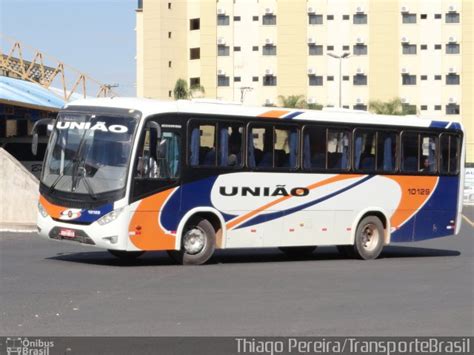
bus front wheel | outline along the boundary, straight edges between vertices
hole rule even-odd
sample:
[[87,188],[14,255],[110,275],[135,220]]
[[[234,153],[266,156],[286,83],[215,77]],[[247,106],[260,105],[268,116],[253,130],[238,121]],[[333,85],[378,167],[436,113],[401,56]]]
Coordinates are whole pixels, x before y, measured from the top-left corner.
[[184,265],[200,265],[206,263],[212,256],[215,250],[216,238],[215,231],[211,223],[207,219],[197,218],[191,220],[186,227],[183,236],[180,250],[176,250],[168,251],[168,253],[177,263]]
[[372,216],[367,216],[361,220],[357,228],[353,250],[355,257],[366,260],[376,259],[380,254],[384,245],[384,230],[383,225],[379,218]]
[[114,256],[124,261],[129,261],[134,260],[139,257],[146,252],[144,251],[132,251],[112,250],[108,250],[109,253]]

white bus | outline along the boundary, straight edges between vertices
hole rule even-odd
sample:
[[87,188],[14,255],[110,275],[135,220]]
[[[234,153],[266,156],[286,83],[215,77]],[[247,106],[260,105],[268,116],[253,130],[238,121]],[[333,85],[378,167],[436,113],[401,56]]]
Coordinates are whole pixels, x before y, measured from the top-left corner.
[[135,258],[147,251],[165,250],[178,262],[184,264],[203,264],[212,256],[215,249],[277,247],[287,254],[310,254],[317,246],[334,245],[346,256],[367,259],[378,258],[384,245],[456,235],[461,224],[464,149],[463,128],[458,122],[435,121],[412,117],[384,116],[355,111],[327,110],[320,111],[262,107],[246,107],[238,105],[187,101],[165,102],[144,99],[115,98],[76,101],[62,110],[53,124],[41,178],[37,230],[43,238],[75,242],[106,249],[119,258]]

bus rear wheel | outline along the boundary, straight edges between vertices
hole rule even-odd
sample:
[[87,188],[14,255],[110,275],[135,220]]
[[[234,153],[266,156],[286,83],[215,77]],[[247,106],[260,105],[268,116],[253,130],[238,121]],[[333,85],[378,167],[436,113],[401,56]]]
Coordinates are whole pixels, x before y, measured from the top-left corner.
[[109,253],[114,256],[124,261],[130,261],[134,260],[139,257],[145,253],[145,251],[131,251],[113,250],[108,250]]
[[297,257],[308,256],[312,254],[316,248],[316,246],[298,246],[294,247],[279,247],[279,250],[285,254],[290,257]]
[[384,245],[384,230],[383,225],[379,218],[372,216],[367,216],[361,220],[357,228],[353,250],[355,257],[366,260],[376,259],[380,254]]
[[206,263],[212,256],[215,250],[216,238],[215,231],[211,223],[207,219],[197,218],[191,220],[187,225],[184,231],[180,250],[172,250],[167,253],[178,263],[184,265],[200,265]]

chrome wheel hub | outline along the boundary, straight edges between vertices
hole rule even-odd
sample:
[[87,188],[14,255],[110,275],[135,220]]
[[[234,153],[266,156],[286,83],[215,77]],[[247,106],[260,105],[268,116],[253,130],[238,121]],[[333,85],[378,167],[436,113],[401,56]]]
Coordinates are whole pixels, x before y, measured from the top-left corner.
[[378,231],[375,225],[371,223],[366,225],[365,225],[362,232],[362,247],[368,251],[372,251],[376,248],[379,241],[380,236]]
[[186,253],[193,255],[197,254],[203,250],[206,241],[205,234],[200,228],[196,227],[191,229],[184,235],[183,244]]

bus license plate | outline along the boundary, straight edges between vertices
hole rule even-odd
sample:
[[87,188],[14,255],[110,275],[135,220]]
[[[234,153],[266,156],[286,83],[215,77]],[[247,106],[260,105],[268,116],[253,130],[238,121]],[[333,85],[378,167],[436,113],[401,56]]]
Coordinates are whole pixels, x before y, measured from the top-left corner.
[[74,230],[66,229],[60,229],[59,235],[66,238],[75,238],[75,232]]

